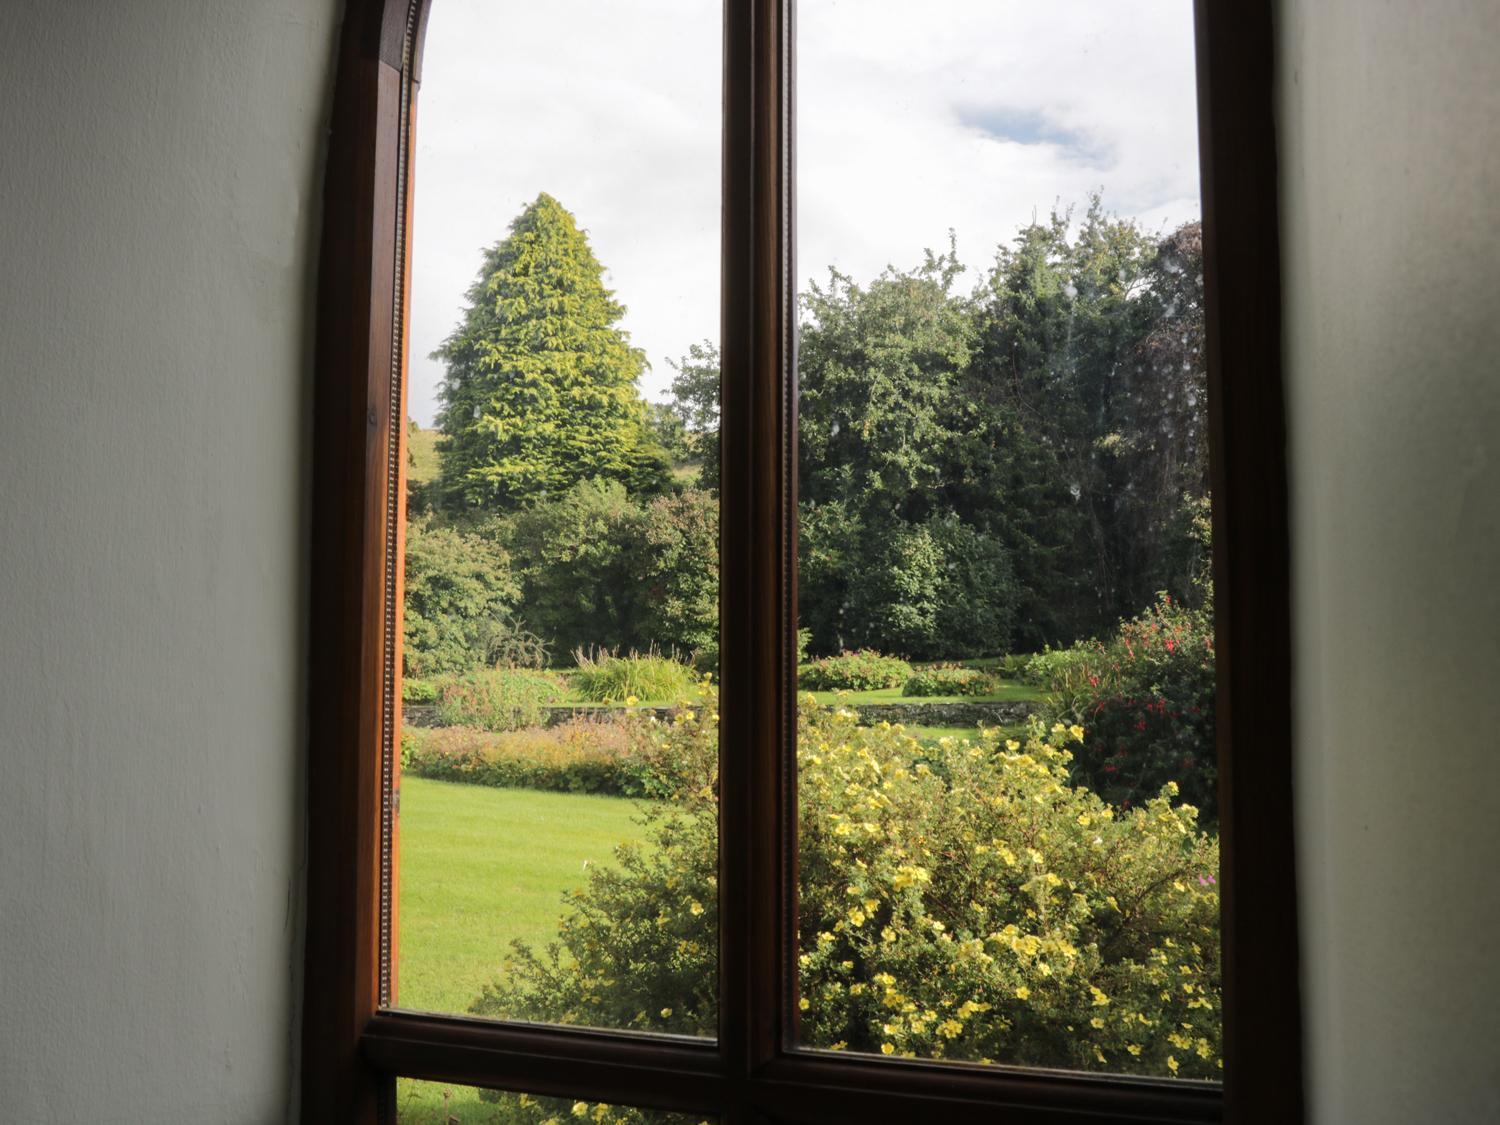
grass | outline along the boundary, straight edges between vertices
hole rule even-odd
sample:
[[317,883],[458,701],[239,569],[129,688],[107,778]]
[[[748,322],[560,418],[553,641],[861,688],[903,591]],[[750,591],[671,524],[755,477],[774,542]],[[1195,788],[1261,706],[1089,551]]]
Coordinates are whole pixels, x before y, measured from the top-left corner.
[[575,655],[576,668],[568,677],[570,694],[592,701],[618,701],[633,698],[637,700],[689,698],[698,683],[697,675],[691,667],[669,656],[654,652],[617,655],[606,651],[587,653],[580,649]]
[[636,802],[620,798],[486,787],[412,777],[402,779],[398,968],[399,1001],[402,1008],[462,1014],[484,983],[495,974],[513,939],[539,946],[555,936],[562,891],[583,885],[585,866],[612,862],[615,844],[641,837]]
[[443,436],[435,429],[410,429],[408,433],[407,446],[409,453],[408,480],[413,483],[426,483],[436,479],[440,472],[440,457],[437,444]]
[[[636,802],[618,798],[482,787],[407,776],[401,783],[401,835],[398,929],[398,1001],[403,1008],[461,1014],[497,969],[515,938],[539,947],[555,936],[562,890],[583,885],[585,865],[611,863],[616,843],[641,837]],[[449,1114],[463,1125],[494,1120],[497,1109],[480,1101],[475,1090],[442,1083],[400,1082],[398,1120],[404,1125],[447,1124]]]

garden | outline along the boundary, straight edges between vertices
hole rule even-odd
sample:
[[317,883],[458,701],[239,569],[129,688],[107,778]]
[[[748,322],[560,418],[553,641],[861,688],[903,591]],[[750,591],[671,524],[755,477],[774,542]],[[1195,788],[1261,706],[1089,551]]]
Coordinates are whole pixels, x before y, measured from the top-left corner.
[[[798,716],[801,1013],[804,1042],[827,1050],[1217,1080],[1220,1063],[1213,621],[1201,383],[1201,305],[1196,226],[1159,237],[1107,215],[1097,199],[1080,225],[1064,214],[1021,231],[973,294],[960,294],[952,251],[862,286],[836,272],[802,298]],[[411,428],[405,583],[398,985],[403,1008],[687,1035],[714,1035],[717,970],[718,353],[695,344],[676,366],[671,404],[645,404],[636,388],[643,360],[616,326],[622,312],[572,215],[543,194],[487,252],[463,320],[438,354],[448,370],[437,431]],[[659,1121],[665,1116],[403,1081],[403,1121]],[[569,293],[569,315],[536,296],[538,284]]]

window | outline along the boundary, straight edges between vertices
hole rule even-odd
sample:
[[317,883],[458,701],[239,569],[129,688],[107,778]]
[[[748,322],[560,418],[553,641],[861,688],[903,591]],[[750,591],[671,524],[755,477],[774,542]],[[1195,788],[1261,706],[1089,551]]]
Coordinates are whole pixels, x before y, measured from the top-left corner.
[[798,577],[793,190],[793,6],[789,0],[731,0],[723,6],[723,159],[719,710],[718,1035],[711,1039],[423,1014],[395,1008],[400,874],[393,861],[398,825],[402,603],[412,147],[426,11],[416,0],[351,0],[341,49],[325,202],[315,415],[315,533],[304,1120],[382,1121],[399,1112],[396,1080],[434,1080],[588,1104],[642,1105],[699,1119],[803,1121],[1016,1120],[1299,1120],[1300,1074],[1290,822],[1288,611],[1268,7],[1200,2],[1196,15],[1204,212],[1204,260],[1217,616],[1225,1085],[962,1063],[814,1050],[835,1045],[798,1034],[797,972],[796,586]]

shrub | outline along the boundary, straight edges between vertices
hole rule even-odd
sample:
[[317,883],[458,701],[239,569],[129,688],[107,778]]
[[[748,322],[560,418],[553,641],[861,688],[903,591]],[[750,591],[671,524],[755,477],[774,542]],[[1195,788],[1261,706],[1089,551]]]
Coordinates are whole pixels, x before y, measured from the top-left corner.
[[1088,739],[1071,764],[1074,781],[1092,789],[1123,809],[1139,805],[1169,782],[1175,782],[1184,801],[1201,809],[1204,823],[1216,823],[1215,685],[1211,606],[1189,610],[1162,593],[1156,605],[1136,619],[1122,623],[1118,635],[1098,652],[1093,652],[1067,677],[1057,676],[1058,691],[1049,705],[1049,717],[1083,724]]
[[862,691],[901,687],[912,674],[912,668],[906,661],[871,650],[861,650],[815,660],[799,669],[798,685],[805,690],[844,690]]
[[528,623],[562,653],[590,643],[613,647],[637,643],[631,623],[630,598],[637,582],[627,562],[627,547],[639,518],[639,509],[620,483],[585,480],[556,496],[540,500],[510,519],[507,541],[516,558],[522,581]]
[[693,669],[686,663],[654,651],[643,654],[633,652],[623,656],[604,651],[591,655],[580,649],[575,654],[576,669],[571,675],[573,689],[581,698],[602,702],[620,702],[629,699],[675,702],[693,695],[698,681]]
[[557,676],[542,672],[512,669],[487,669],[441,680],[437,688],[437,715],[442,725],[473,727],[491,731],[509,731],[540,724],[544,707],[561,702],[565,695],[565,688]]
[[718,497],[705,491],[688,490],[676,495],[658,497],[644,506],[633,528],[627,561],[635,605],[630,644],[653,645],[694,654],[699,666],[710,671],[716,667],[719,633]]
[[981,669],[967,668],[956,665],[939,665],[916,669],[903,685],[902,695],[910,697],[949,696],[979,696],[992,694],[1000,688],[1000,678]]
[[508,541],[523,577],[527,622],[561,652],[592,645],[616,649],[660,647],[701,654],[706,668],[715,662],[718,632],[718,508],[715,496],[695,489],[637,504],[620,484],[583,481],[559,496],[540,502],[509,520]]
[[509,617],[520,596],[520,588],[512,573],[508,554],[489,537],[414,519],[408,523],[406,544],[403,667],[408,676],[423,677],[463,673],[478,665],[491,663],[490,654],[496,634],[519,629]]
[[[623,713],[616,717],[581,716],[552,727],[535,727],[499,733],[461,727],[404,730],[402,745],[403,769],[417,776],[489,786],[600,794],[667,800],[712,783],[713,757],[681,755],[681,743],[663,736],[672,728],[651,716]],[[690,709],[678,713],[696,718]]]
[[434,704],[437,700],[438,688],[437,682],[431,680],[412,677],[402,679],[402,698],[405,703],[420,705],[427,705]]
[[[1033,726],[1028,744],[945,740],[946,778],[920,761],[923,749],[898,726],[860,727],[853,713],[805,703],[800,711],[800,982],[805,1040],[812,1046],[888,1054],[1184,1077],[1219,1077],[1218,847],[1197,830],[1193,809],[1170,806],[1170,789],[1129,814],[1114,811],[1091,792],[1068,785],[1066,732]],[[618,866],[593,870],[583,888],[565,895],[557,942],[538,952],[517,941],[501,977],[485,987],[470,1011],[482,1016],[697,1035],[714,1035],[716,1022],[717,806],[712,786],[704,785],[648,814],[649,845],[622,846]],[[713,762],[714,724],[703,708],[661,729],[680,761]]]
[[1028,683],[1043,688],[1050,692],[1071,692],[1080,684],[1087,685],[1089,676],[1101,675],[1108,664],[1106,647],[1096,640],[1086,640],[1062,649],[1048,648],[1026,659],[1021,677]]
[[807,582],[798,581],[802,616],[813,632],[815,647],[825,650],[847,644],[900,653],[914,660],[974,656],[1003,650],[1009,643],[1018,595],[1008,554],[1000,540],[953,517],[937,517],[918,524],[895,520],[872,525],[850,515],[841,504],[807,505],[801,509],[800,551]]
[[551,728],[531,728],[498,734],[461,727],[407,730],[404,746],[403,769],[417,776],[492,786],[590,793],[625,794],[629,788],[632,737],[623,725],[606,721],[579,719]]

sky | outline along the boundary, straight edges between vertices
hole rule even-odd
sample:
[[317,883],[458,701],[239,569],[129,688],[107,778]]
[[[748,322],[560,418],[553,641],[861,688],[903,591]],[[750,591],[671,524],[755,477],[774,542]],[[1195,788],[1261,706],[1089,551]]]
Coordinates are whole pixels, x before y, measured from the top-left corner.
[[[946,250],[950,228],[973,283],[1021,227],[1057,207],[1083,209],[1091,192],[1102,190],[1106,209],[1162,231],[1199,216],[1191,0],[800,0],[797,11],[797,273],[800,285],[825,278],[830,265],[865,282],[888,266],[916,266],[927,248]],[[434,421],[443,367],[428,357],[458,323],[484,248],[503,238],[513,217],[545,190],[577,216],[627,313],[621,324],[651,363],[641,386],[648,399],[664,400],[673,373],[668,361],[717,334],[721,147],[722,6],[706,0],[434,0],[426,43],[415,135],[409,414],[425,427]]]

